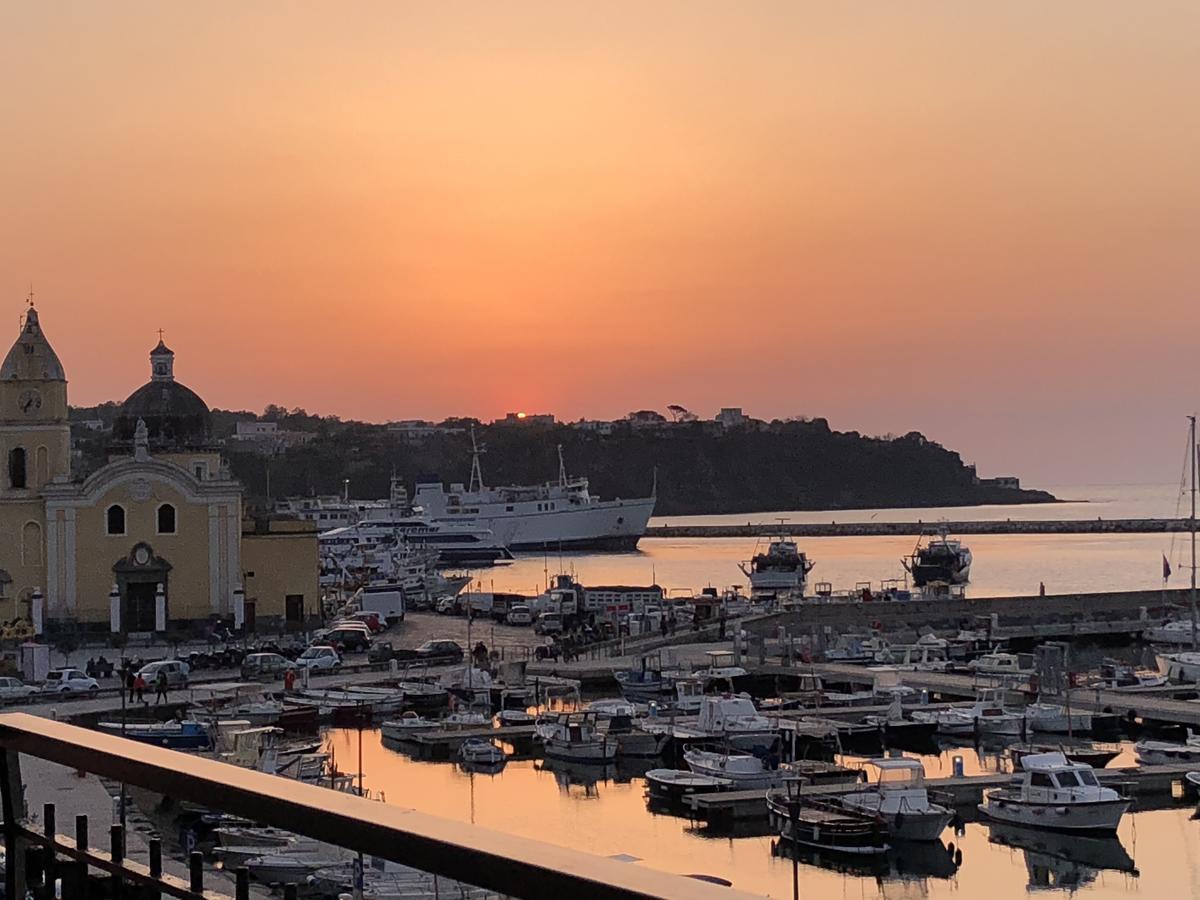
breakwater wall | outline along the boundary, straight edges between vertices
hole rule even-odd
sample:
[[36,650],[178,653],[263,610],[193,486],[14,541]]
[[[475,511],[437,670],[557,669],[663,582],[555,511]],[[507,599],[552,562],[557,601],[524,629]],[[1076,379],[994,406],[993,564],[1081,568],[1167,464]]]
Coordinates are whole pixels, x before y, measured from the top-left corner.
[[776,613],[748,620],[744,627],[753,633],[770,637],[782,626],[794,633],[802,633],[814,627],[829,626],[836,632],[868,629],[877,623],[886,631],[927,627],[942,629],[975,624],[975,617],[997,615],[1003,625],[1029,625],[1068,621],[1138,618],[1144,608],[1148,621],[1159,622],[1189,605],[1188,589],[1059,594],[996,598],[930,600],[903,602],[808,603],[796,610]]
[[648,527],[645,536],[649,538],[754,538],[784,535],[795,537],[888,536],[916,536],[945,528],[953,535],[1050,534],[1151,534],[1189,531],[1191,526],[1189,519],[1158,519],[1018,520],[938,521],[890,522],[849,522],[769,524],[722,525],[661,525]]

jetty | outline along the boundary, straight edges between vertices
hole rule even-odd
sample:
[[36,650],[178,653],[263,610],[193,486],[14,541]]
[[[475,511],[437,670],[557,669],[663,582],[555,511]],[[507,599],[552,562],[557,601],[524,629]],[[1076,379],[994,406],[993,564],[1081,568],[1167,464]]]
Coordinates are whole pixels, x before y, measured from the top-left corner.
[[648,538],[759,538],[787,535],[800,538],[817,537],[917,536],[941,529],[960,535],[1133,534],[1156,534],[1188,531],[1191,523],[1185,518],[1015,520],[910,521],[904,522],[873,521],[768,523],[724,524],[665,524],[649,526],[644,535]]

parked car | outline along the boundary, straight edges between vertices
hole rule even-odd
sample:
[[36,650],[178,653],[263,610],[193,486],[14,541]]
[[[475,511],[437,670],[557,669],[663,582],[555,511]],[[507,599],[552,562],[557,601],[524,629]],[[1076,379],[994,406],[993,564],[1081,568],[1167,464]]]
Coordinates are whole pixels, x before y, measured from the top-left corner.
[[418,647],[416,651],[417,658],[426,661],[439,660],[437,661],[461,662],[465,656],[462,648],[456,641],[440,639],[427,641]]
[[507,624],[526,626],[532,624],[533,618],[529,607],[525,605],[515,605],[510,608],[506,617]]
[[547,613],[540,614],[534,624],[534,631],[539,634],[546,635],[560,634],[563,629],[561,616],[557,613]]
[[81,670],[72,668],[50,669],[40,690],[45,693],[72,693],[98,691],[99,685],[96,679],[89,677]]
[[20,679],[13,677],[0,677],[0,702],[18,702],[37,692],[34,687],[24,684]]
[[329,645],[335,648],[340,652],[358,652],[368,650],[372,642],[370,634],[365,626],[358,627],[358,623],[344,623],[332,628],[318,633],[317,638],[321,644]]
[[179,660],[162,660],[147,664],[137,671],[137,675],[141,676],[149,687],[154,687],[158,674],[161,670],[166,673],[168,688],[174,689],[187,687],[190,670],[188,664]]
[[446,597],[438,602],[435,609],[438,614],[447,615],[458,615],[461,611],[461,605],[457,597]]
[[288,669],[297,667],[293,662],[280,654],[271,652],[249,653],[244,659],[241,665],[241,678],[246,679],[254,679],[262,677],[275,678],[281,678]]
[[388,625],[381,617],[378,611],[357,611],[346,618],[346,623],[353,622],[360,623],[366,625],[371,634],[377,634],[387,630]]
[[305,650],[295,661],[294,665],[298,668],[314,671],[321,670],[335,670],[341,667],[341,658],[333,646],[325,645],[314,645]]

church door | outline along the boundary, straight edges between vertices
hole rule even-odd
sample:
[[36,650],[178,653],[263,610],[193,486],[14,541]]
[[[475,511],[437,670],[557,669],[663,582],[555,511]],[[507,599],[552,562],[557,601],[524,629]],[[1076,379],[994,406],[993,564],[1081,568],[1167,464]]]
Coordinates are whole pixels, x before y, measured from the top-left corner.
[[153,582],[128,582],[125,587],[123,602],[122,619],[123,630],[130,632],[154,632],[156,623],[155,606],[157,584]]

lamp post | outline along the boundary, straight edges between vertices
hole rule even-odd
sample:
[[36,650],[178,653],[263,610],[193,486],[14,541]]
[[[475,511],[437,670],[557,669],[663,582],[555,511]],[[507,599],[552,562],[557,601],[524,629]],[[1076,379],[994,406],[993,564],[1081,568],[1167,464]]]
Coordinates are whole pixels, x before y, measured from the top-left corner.
[[799,817],[801,804],[799,779],[792,778],[785,781],[788,803],[788,813],[792,831],[791,836],[792,840],[790,849],[792,861],[793,900],[798,900],[799,896],[798,867],[798,837]]

